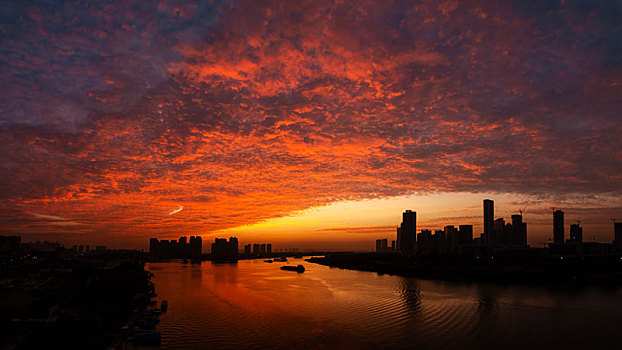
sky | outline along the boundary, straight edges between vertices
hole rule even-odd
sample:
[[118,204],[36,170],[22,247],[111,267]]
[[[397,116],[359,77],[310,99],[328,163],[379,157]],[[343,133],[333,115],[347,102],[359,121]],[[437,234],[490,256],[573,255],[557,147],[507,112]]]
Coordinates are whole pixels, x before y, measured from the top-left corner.
[[476,234],[482,231],[482,198],[495,199],[499,217],[523,211],[531,246],[543,245],[552,235],[552,207],[567,211],[566,225],[580,219],[586,238],[611,242],[613,231],[612,218],[622,219],[622,4],[618,1],[243,1],[5,1],[0,6],[0,234],[19,234],[25,240],[59,240],[66,244],[103,244],[112,247],[146,248],[149,237],[176,238],[182,235],[201,235],[207,242],[216,237],[239,236],[241,244],[268,240],[278,247],[371,250],[376,238],[392,237],[405,209],[418,211],[418,228],[440,229],[445,225],[474,224]]

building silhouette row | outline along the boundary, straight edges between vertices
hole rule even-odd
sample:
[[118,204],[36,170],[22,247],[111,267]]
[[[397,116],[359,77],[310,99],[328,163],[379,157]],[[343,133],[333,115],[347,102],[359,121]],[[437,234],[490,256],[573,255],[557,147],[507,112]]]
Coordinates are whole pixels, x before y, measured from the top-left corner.
[[566,240],[564,221],[564,212],[561,210],[555,210],[553,213],[553,242],[549,244],[549,248],[552,254],[559,255],[600,255],[609,254],[617,252],[622,252],[622,222],[616,222],[614,219],[614,239],[612,244],[596,242],[584,242],[583,237],[583,227],[580,226],[580,221],[569,226],[569,236]]
[[150,238],[149,250],[151,257],[168,259],[175,258],[194,258],[192,259],[200,258],[202,253],[202,238],[199,236],[190,236],[190,239],[184,235],[177,240],[159,240],[156,238]]
[[244,257],[268,257],[272,256],[272,244],[268,243],[263,243],[261,244],[246,244],[244,247]]
[[238,258],[238,249],[239,243],[237,237],[230,237],[228,242],[226,238],[215,238],[215,242],[211,246],[211,255],[212,259],[217,260],[234,260]]
[[[401,224],[397,228],[396,240],[389,247],[387,238],[376,240],[376,252],[394,252],[409,256],[448,255],[477,255],[494,250],[503,250],[524,251],[528,249],[527,238],[527,223],[523,221],[522,213],[511,215],[511,221],[506,223],[504,218],[495,218],[494,211],[494,201],[489,199],[483,199],[483,231],[478,238],[473,236],[473,225],[446,226],[441,230],[434,230],[424,229],[417,233],[416,212],[409,210],[403,211]],[[583,254],[598,255],[622,251],[622,222],[614,222],[614,234],[615,238],[612,244],[591,242],[587,243],[583,242],[583,229],[578,222],[569,226],[569,238],[565,240],[564,219],[564,211],[556,210],[553,214],[553,242],[549,244],[549,253],[554,255],[567,254]]]

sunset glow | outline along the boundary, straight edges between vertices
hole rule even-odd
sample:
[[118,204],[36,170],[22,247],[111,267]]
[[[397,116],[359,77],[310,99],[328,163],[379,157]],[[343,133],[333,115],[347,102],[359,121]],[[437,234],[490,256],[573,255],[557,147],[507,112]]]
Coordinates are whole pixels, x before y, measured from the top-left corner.
[[482,198],[495,198],[498,216],[508,217],[522,209],[532,247],[544,244],[552,235],[551,208],[564,208],[568,221],[581,220],[586,240],[612,241],[612,218],[622,219],[622,52],[620,6],[614,0],[585,5],[577,2],[495,1],[222,1],[206,2],[125,0],[102,3],[25,1],[2,4],[0,111],[0,235],[20,234],[24,240],[60,240],[69,245],[79,242],[146,249],[149,237],[176,238],[182,235],[202,235],[205,241],[235,235],[244,243],[272,241],[277,248],[371,250],[375,238],[393,238],[405,208],[418,212],[418,228],[440,229],[445,225],[473,224],[476,235],[482,231]]

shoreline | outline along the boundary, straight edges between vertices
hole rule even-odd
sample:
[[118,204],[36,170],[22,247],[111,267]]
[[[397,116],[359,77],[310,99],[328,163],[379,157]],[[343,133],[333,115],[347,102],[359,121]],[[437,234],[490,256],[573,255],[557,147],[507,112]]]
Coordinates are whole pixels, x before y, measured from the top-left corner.
[[395,254],[369,253],[337,253],[324,256],[305,259],[305,261],[334,268],[371,272],[396,276],[445,281],[531,285],[567,285],[588,286],[597,285],[622,286],[622,260],[616,257],[612,257],[588,259],[577,258],[573,259],[543,258],[534,260],[520,259],[481,259],[454,257],[443,257],[409,258]]

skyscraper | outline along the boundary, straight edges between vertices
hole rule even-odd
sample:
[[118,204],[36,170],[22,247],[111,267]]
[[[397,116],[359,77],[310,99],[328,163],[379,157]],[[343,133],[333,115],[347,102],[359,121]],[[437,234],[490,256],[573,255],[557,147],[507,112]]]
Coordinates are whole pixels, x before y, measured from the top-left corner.
[[458,244],[464,245],[465,244],[471,244],[473,240],[473,226],[471,225],[460,225],[459,228],[459,235]]
[[511,216],[512,220],[511,233],[511,245],[527,246],[527,239],[526,224],[522,220],[522,215],[515,214]]
[[577,224],[571,224],[570,227],[570,241],[574,243],[582,244],[582,227]]
[[403,219],[400,228],[399,232],[401,237],[400,243],[400,252],[405,255],[414,255],[416,251],[416,212],[410,210],[406,210],[403,214]]
[[614,222],[614,242],[617,247],[622,247],[622,222]]
[[564,244],[564,212],[560,210],[556,210],[553,214],[553,234],[554,244],[559,245]]
[[489,199],[484,199],[483,203],[484,219],[483,217],[484,234],[486,242],[485,243],[489,245],[494,245],[493,231],[494,233],[494,201]]

